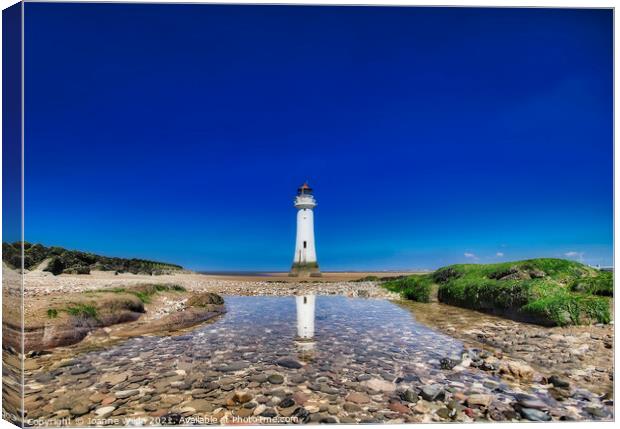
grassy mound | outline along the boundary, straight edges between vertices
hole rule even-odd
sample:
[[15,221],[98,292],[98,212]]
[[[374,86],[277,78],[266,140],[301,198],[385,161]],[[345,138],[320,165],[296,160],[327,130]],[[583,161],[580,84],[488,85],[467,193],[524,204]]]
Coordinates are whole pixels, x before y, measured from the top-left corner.
[[543,258],[522,261],[493,264],[459,264],[442,268],[431,274],[411,276],[406,278],[384,282],[383,286],[390,290],[400,292],[404,298],[422,302],[429,302],[436,290],[438,301],[453,305],[497,314],[519,320],[525,320],[548,325],[574,325],[594,322],[607,323],[611,320],[609,296],[613,296],[613,273],[598,271],[577,262],[559,259]]
[[48,319],[55,319],[64,315],[94,320],[95,323],[107,318],[115,320],[123,317],[118,317],[126,312],[137,313],[145,313],[144,305],[150,303],[156,294],[168,292],[183,292],[187,290],[180,285],[156,284],[145,284],[122,288],[113,288],[88,291],[67,296],[62,303],[54,303],[46,312]]
[[[101,289],[94,292],[97,293],[131,294],[135,296],[144,304],[149,304],[151,301],[153,296],[161,292],[186,292],[185,288],[179,285],[171,284],[144,284],[125,288],[121,288]],[[93,292],[84,292],[87,294]]]
[[400,293],[404,298],[420,302],[430,302],[434,285],[433,279],[428,275],[415,275],[386,281],[382,285],[387,289],[391,291]]
[[[90,253],[65,249],[61,247],[46,247],[40,244],[31,244],[24,241],[24,269],[32,269],[48,258],[51,259],[45,271],[49,271],[55,275],[62,274],[89,274],[91,270],[114,271],[118,273],[125,273],[156,275],[183,269],[179,265],[140,259],[129,259],[101,256]],[[13,268],[20,268],[22,262],[20,241],[15,243],[3,243],[3,261]]]

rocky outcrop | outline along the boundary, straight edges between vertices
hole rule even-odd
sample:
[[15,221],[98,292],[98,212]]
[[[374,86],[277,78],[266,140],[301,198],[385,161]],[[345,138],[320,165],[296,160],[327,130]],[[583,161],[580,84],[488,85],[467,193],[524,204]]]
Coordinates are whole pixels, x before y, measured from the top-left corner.
[[[198,306],[189,306],[184,309],[165,316],[155,321],[148,322],[136,327],[132,327],[115,334],[117,336],[136,336],[151,333],[171,331],[187,328],[214,318],[226,312],[223,300],[219,295],[211,294],[215,296],[214,300],[219,301],[221,300],[222,304],[215,304],[211,303]],[[195,298],[200,302],[206,302],[201,298]],[[189,304],[193,297],[187,300]],[[205,301],[213,300],[210,298]]]
[[[207,292],[193,295],[186,299],[181,292],[173,295],[181,299],[179,306],[155,319],[151,317],[145,317],[145,313],[158,315],[158,306],[170,304],[168,299],[156,300],[145,308],[139,296],[145,299],[144,293],[148,289],[143,285],[135,289],[112,292],[104,292],[97,294],[93,301],[87,301],[62,309],[49,309],[47,318],[39,318],[40,322],[30,324],[24,328],[24,352],[48,350],[57,347],[66,346],[78,343],[95,331],[115,325],[127,324],[113,334],[117,337],[126,337],[151,333],[179,330],[208,320],[225,313],[224,299],[216,294]],[[18,335],[4,335],[4,342],[16,349],[20,347]],[[5,331],[9,334],[19,330],[4,323]],[[93,295],[86,295],[88,299]]]

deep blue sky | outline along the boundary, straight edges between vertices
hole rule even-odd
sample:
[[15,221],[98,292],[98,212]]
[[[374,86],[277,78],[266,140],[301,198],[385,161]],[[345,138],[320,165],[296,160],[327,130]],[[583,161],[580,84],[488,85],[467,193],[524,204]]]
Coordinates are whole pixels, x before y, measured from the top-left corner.
[[72,4],[26,4],[26,240],[113,255],[161,259],[196,269],[287,270],[293,258],[295,218],[292,202],[297,186],[308,178],[318,199],[315,221],[319,263],[324,270],[430,268],[463,261],[489,262],[541,256],[570,257],[590,263],[612,264],[612,12],[608,10],[509,9]]

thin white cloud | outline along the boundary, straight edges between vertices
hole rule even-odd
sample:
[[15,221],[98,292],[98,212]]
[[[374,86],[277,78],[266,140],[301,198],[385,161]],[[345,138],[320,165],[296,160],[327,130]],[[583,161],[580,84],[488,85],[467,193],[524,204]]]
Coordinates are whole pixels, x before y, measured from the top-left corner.
[[584,257],[585,252],[570,251],[563,254],[567,257],[569,258],[576,259],[580,261],[582,261]]
[[473,253],[469,252],[465,252],[464,255],[467,259],[468,258],[476,260],[479,258]]
[[496,255],[496,257],[503,257],[504,255],[504,253],[502,252],[497,252]]

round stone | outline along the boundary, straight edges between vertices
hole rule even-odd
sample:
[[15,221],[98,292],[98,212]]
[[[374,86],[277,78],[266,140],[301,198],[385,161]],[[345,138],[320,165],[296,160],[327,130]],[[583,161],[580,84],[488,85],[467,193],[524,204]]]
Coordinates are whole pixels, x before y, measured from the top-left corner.
[[272,374],[268,376],[268,381],[272,384],[281,384],[284,382],[284,378],[282,375],[278,374]]

